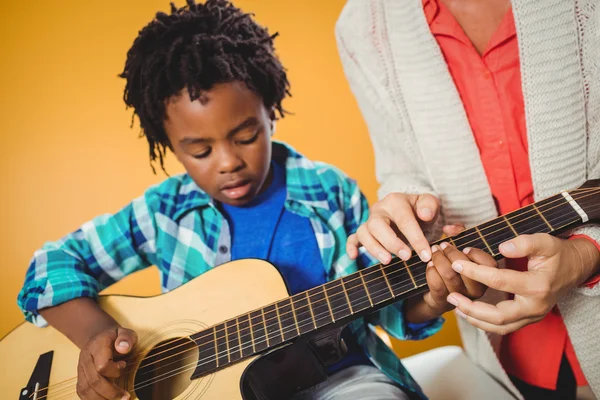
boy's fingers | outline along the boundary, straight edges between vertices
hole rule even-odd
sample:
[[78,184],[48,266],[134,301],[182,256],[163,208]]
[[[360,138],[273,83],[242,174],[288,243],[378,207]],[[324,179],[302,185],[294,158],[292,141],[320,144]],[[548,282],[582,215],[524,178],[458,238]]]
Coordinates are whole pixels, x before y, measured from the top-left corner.
[[119,377],[121,373],[121,369],[118,363],[113,360],[113,351],[110,345],[108,346],[101,346],[92,352],[92,358],[93,358],[96,370],[100,375],[113,379]]
[[441,248],[437,244],[432,248],[433,252],[432,259],[434,266],[442,280],[448,292],[453,292],[466,293],[466,289],[463,283],[461,276],[454,271],[451,266],[451,262]]
[[439,309],[442,304],[446,303],[446,299],[449,292],[448,292],[443,280],[436,269],[430,261],[426,269],[426,278],[429,289],[429,291],[425,294],[424,299],[429,306],[434,308]]
[[134,330],[119,327],[117,331],[117,337],[115,341],[115,348],[119,354],[127,354],[136,343],[137,341],[137,335]]
[[103,399],[112,399],[119,398],[125,395],[125,391],[121,389],[97,372],[95,362],[91,354],[87,354],[84,358],[82,368],[88,387],[83,389],[85,393],[85,398],[94,399],[98,398]]

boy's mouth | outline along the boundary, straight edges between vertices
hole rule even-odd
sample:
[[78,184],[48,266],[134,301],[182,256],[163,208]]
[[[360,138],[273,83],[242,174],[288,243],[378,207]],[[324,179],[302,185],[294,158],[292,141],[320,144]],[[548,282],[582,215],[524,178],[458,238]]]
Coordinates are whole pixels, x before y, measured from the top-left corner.
[[222,186],[221,190],[224,195],[228,198],[234,200],[242,198],[246,196],[249,192],[251,188],[251,180],[247,179],[241,179],[235,181],[229,182]]

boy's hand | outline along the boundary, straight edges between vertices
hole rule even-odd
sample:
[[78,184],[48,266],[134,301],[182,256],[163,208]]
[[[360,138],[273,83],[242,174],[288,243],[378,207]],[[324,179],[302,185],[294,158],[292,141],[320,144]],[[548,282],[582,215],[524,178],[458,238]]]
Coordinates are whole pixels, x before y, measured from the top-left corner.
[[474,248],[465,248],[462,252],[444,241],[440,246],[436,245],[432,247],[433,252],[432,259],[428,264],[425,275],[430,290],[422,295],[408,299],[405,305],[405,315],[408,322],[415,323],[421,323],[438,317],[455,307],[447,301],[449,293],[460,293],[467,298],[475,299],[481,297],[487,289],[485,285],[455,272],[452,267],[453,263],[470,261],[496,269],[498,264],[493,257],[484,251]]
[[85,400],[114,399],[130,399],[130,393],[116,386],[111,380],[119,377],[126,365],[126,361],[116,361],[115,359],[123,355],[128,354],[137,341],[137,334],[132,330],[119,327],[112,327],[97,334],[83,347],[80,353],[78,368],[77,394],[80,398]]
[[514,299],[503,301],[494,306],[482,302],[474,301],[455,291],[448,296],[448,301],[457,306],[457,312],[473,325],[487,331],[504,335],[542,319],[568,291],[578,286],[598,272],[600,265],[600,253],[593,243],[584,238],[569,240],[560,239],[547,234],[535,234],[523,235],[499,245],[500,252],[507,258],[515,258],[528,257],[528,271],[500,270],[483,265],[479,262],[463,261],[453,261],[452,268],[463,276],[482,283],[492,288],[515,294]]
[[433,222],[438,214],[439,206],[439,201],[435,196],[428,194],[419,195],[399,193],[390,193],[371,207],[369,219],[359,227],[356,233],[349,236],[347,243],[347,253],[353,259],[357,258],[359,247],[364,246],[367,251],[382,262],[388,264],[391,260],[390,253],[398,255],[402,260],[408,260],[411,255],[411,250],[408,246],[409,243],[424,262],[431,260],[431,249],[422,231],[420,224]]

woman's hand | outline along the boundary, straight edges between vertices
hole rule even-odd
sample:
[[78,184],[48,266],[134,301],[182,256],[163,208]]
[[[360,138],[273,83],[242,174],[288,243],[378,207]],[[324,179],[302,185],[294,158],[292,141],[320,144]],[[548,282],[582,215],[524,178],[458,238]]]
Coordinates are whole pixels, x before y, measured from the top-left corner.
[[560,239],[547,234],[535,234],[533,235],[522,235],[500,245],[499,250],[507,258],[528,257],[528,271],[501,270],[484,265],[474,260],[468,261],[460,260],[453,261],[452,268],[466,278],[479,282],[491,288],[514,294],[514,299],[503,301],[494,306],[483,302],[473,301],[463,294],[455,291],[448,296],[448,301],[457,307],[457,313],[473,325],[487,331],[503,335],[540,320],[555,306],[559,299],[598,272],[600,264],[600,253],[593,243],[584,238],[569,240]]

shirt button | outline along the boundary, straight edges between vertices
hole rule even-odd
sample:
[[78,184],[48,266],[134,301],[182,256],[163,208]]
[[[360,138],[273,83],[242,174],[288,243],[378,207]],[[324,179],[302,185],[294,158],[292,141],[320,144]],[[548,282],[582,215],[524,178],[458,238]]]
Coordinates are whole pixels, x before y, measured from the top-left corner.
[[228,252],[228,247],[224,245],[218,247],[220,248],[218,249],[220,253],[224,254]]
[[504,143],[501,139],[499,142],[498,140],[498,147],[501,148],[503,147]]

